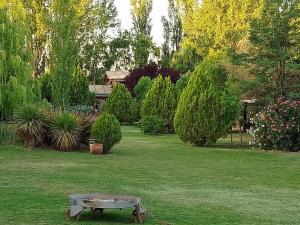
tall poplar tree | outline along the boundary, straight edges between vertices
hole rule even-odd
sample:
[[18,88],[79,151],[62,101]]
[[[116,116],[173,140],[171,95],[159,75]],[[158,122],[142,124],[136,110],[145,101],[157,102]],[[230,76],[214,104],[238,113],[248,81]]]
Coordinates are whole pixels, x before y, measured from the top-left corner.
[[152,4],[153,6],[152,0],[131,0],[131,12],[133,20],[133,30],[134,36],[133,45],[133,49],[135,64],[137,67],[141,67],[147,65],[151,51],[155,47],[152,41],[151,32],[152,27],[151,23],[150,14],[152,10]]
[[165,66],[170,66],[171,59],[175,52],[178,52],[180,49],[180,44],[182,41],[183,36],[182,25],[182,21],[180,11],[180,7],[176,0],[169,0],[168,13],[168,17],[164,16],[162,16],[163,33],[164,41],[162,48],[161,56],[162,58],[162,64]]
[[78,51],[78,47],[76,41],[76,31],[78,27],[78,19],[80,15],[81,10],[75,0],[53,0],[51,6],[51,11],[52,15],[51,22],[51,62],[52,84],[52,93],[53,99],[55,104],[63,109],[67,107],[69,103],[69,98],[71,77],[75,70],[76,66],[76,58]]

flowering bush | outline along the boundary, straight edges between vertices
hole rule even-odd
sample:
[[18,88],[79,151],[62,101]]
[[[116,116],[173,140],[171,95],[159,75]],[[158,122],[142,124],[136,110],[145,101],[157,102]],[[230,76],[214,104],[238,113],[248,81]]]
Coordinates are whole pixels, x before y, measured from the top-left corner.
[[300,151],[300,100],[290,100],[279,98],[275,104],[269,106],[262,112],[256,115],[254,119],[252,119],[253,126],[250,130],[250,133],[253,137],[252,145],[258,147],[265,149],[285,150],[292,151]]

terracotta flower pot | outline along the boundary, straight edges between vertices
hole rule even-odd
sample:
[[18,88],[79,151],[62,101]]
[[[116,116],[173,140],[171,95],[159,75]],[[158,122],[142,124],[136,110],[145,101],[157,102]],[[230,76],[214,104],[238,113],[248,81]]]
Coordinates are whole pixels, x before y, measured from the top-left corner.
[[92,154],[99,155],[103,153],[103,145],[98,143],[93,143],[95,144],[90,144],[90,153]]

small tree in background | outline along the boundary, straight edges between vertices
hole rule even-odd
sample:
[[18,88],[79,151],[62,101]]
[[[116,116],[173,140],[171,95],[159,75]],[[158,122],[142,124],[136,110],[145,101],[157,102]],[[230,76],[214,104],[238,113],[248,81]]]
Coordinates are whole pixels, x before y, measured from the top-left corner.
[[144,76],[140,78],[137,84],[134,89],[134,90],[136,97],[137,102],[142,102],[150,88],[151,88],[152,82],[152,80],[148,77]]
[[118,83],[114,86],[113,90],[104,107],[104,111],[109,113],[115,115],[118,120],[122,123],[133,123],[135,120],[136,113],[136,109],[137,109],[135,100],[133,98],[130,93],[123,84]]
[[179,81],[178,79],[175,85],[176,94],[178,98],[179,99],[184,89],[187,85],[189,80],[190,72],[188,72],[188,73],[180,77]]
[[51,76],[51,75],[47,73],[43,75],[39,78],[41,86],[41,91],[42,99],[46,99],[49,102],[53,102],[52,93]]
[[143,119],[148,116],[156,116],[161,118],[165,120],[168,132],[171,132],[173,129],[173,120],[177,103],[176,99],[176,95],[174,86],[169,78],[164,79],[160,74],[154,81],[143,102],[142,105],[141,115]]
[[240,102],[238,94],[230,83],[226,71],[220,63],[218,57],[209,57],[201,63],[193,73],[187,86],[181,95],[175,116],[174,123],[176,133],[186,142],[190,142],[198,146],[203,146],[216,143],[217,139],[227,134],[230,128],[235,121],[240,111]]
[[89,82],[87,78],[83,72],[80,68],[77,68],[75,72],[72,77],[71,82],[71,87],[72,87],[70,91],[70,101],[71,105],[84,105],[88,103],[89,93]]

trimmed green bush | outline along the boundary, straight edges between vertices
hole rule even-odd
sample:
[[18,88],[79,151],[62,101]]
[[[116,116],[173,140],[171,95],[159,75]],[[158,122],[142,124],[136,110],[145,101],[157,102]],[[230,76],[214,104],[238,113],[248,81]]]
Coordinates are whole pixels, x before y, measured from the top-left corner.
[[106,155],[116,143],[120,142],[121,138],[121,129],[120,124],[116,117],[113,115],[106,113],[104,113],[98,117],[95,122],[92,126],[91,131],[91,136],[94,140],[95,138],[99,143],[103,144],[104,152]]
[[184,141],[193,143],[198,146],[203,146],[213,144],[217,141],[217,139],[227,134],[230,128],[235,121],[240,112],[240,101],[237,92],[231,82],[224,67],[219,62],[219,57],[208,57],[204,62],[199,65],[190,78],[187,86],[184,90],[180,98],[174,121],[175,131]]
[[50,127],[50,132],[52,139],[52,143],[56,149],[63,151],[69,151],[74,150],[78,148],[80,144],[81,134],[82,129],[81,131],[80,123],[77,117],[74,115],[68,112],[63,112],[65,113],[58,114],[53,120]]
[[104,106],[104,112],[115,115],[116,118],[122,123],[126,123],[131,124],[135,121],[136,115],[137,106],[135,101],[128,90],[127,89],[123,84],[117,83],[114,87],[112,92],[105,105]]
[[44,145],[46,137],[48,124],[47,126],[45,115],[44,117],[44,115],[40,108],[39,109],[36,105],[30,104],[25,104],[25,105],[21,107],[16,111],[15,115],[15,119],[17,123],[16,130],[16,132],[19,137],[25,145],[25,146],[30,147],[39,147]]
[[165,133],[165,122],[166,124],[165,120],[155,115],[153,116],[146,116],[146,117],[142,119],[141,124],[141,128],[144,134],[154,135],[158,135],[164,133]]
[[173,121],[176,108],[177,104],[177,100],[174,86],[169,78],[163,79],[162,76],[158,76],[154,81],[143,102],[142,105],[141,115],[143,119],[148,116],[158,116],[166,121],[166,128],[167,132],[173,132]]

